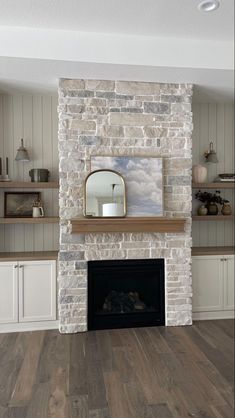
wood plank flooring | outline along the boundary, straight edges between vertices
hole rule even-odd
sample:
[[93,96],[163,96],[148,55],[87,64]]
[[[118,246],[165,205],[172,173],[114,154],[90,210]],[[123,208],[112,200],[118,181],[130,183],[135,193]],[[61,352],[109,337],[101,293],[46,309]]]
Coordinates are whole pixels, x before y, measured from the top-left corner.
[[234,380],[234,320],[229,320],[195,322],[192,327],[158,327],[100,331],[69,335],[61,335],[56,331],[50,331],[4,334],[0,334],[0,418],[182,418],[186,417],[209,418],[234,418],[233,396]]

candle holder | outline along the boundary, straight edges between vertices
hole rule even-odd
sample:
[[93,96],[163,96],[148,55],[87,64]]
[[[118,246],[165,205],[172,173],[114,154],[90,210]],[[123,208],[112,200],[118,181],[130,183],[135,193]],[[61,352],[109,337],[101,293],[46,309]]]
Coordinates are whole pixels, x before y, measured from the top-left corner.
[[3,177],[2,172],[2,159],[0,156],[0,180],[1,182]]
[[2,176],[2,179],[0,176],[0,181],[8,182],[7,181],[9,182],[10,181],[12,181],[9,177],[9,175],[4,175],[6,176]]
[[[0,178],[0,180],[4,182],[8,182],[12,180],[10,179],[9,174],[9,161],[7,156],[6,159],[6,173],[5,175],[1,175]],[[2,171],[2,163],[1,165],[1,173]]]

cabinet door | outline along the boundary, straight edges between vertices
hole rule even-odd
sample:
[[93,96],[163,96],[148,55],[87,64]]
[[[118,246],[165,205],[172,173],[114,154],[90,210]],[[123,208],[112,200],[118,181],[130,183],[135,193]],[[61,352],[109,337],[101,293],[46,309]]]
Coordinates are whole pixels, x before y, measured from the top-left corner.
[[226,257],[224,262],[224,310],[233,310],[234,308],[234,257],[230,257],[230,258]]
[[192,273],[193,295],[193,312],[218,311],[223,309],[223,262],[220,261],[220,258],[216,257],[203,256],[201,257],[193,257],[192,264]]
[[0,323],[13,323],[18,322],[18,272],[17,263],[11,262],[1,262],[0,265]]
[[19,263],[19,321],[22,322],[54,320],[56,319],[56,261],[42,260],[44,261],[36,261]]

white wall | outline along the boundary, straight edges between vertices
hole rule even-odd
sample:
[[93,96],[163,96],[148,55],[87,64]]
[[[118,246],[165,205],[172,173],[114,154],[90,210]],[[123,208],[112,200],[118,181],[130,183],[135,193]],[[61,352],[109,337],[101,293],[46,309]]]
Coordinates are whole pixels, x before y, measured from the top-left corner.
[[[222,173],[234,173],[234,106],[230,104],[193,104],[193,120],[194,124],[193,137],[193,164],[204,163],[203,153],[208,149],[210,141],[213,141],[215,150],[216,150],[219,162],[216,164],[206,164],[208,171],[208,181],[213,181],[217,174]],[[231,221],[209,222],[193,222],[193,246],[214,246],[233,245],[234,235],[234,224],[232,220]],[[227,198],[231,203],[234,211],[234,192],[231,190],[221,190],[221,196]]]
[[[47,95],[43,96],[26,94],[28,95],[0,95],[0,156],[5,160],[6,155],[9,159],[9,175],[12,180],[31,181],[28,173],[31,168],[48,168],[51,174],[50,180],[58,180],[58,131],[57,108],[57,97]],[[0,225],[0,251],[27,251],[56,250],[58,247],[58,225],[48,224],[43,225]],[[46,215],[50,216],[58,214],[58,190],[44,190],[42,196]],[[24,139],[25,146],[28,150],[30,155],[30,163],[15,162],[14,158],[22,136]],[[0,189],[0,216],[3,216],[4,191]]]

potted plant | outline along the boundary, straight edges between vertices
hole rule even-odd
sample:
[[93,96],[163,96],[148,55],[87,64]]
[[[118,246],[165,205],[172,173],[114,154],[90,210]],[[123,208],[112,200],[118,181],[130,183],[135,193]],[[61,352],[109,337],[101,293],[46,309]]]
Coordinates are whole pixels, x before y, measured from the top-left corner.
[[[224,204],[229,202],[228,200],[221,198],[220,193],[219,189],[218,191],[217,189],[215,193],[206,192],[202,192],[200,189],[195,195],[195,198],[200,201],[204,203],[203,207],[207,208],[207,214],[210,215],[217,215],[219,210],[217,205],[224,205]],[[200,212],[200,207],[199,210]]]

